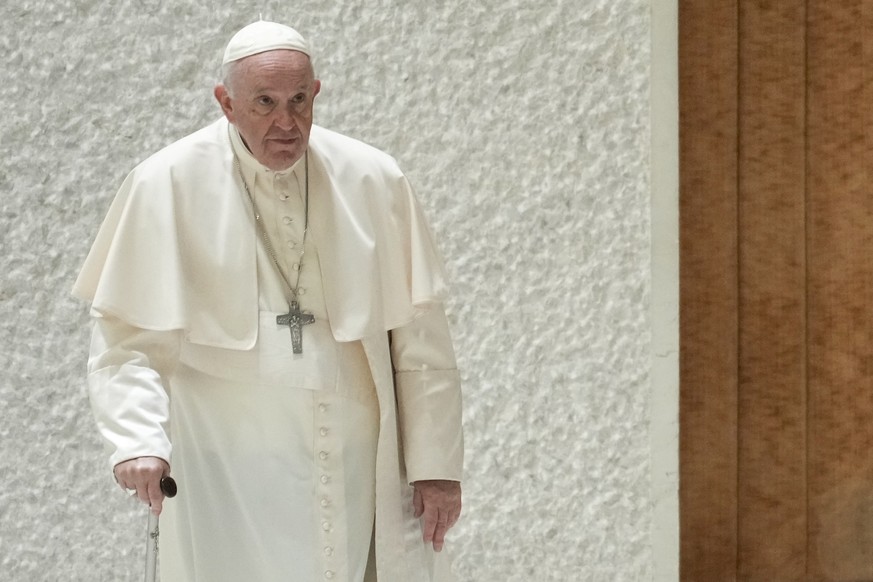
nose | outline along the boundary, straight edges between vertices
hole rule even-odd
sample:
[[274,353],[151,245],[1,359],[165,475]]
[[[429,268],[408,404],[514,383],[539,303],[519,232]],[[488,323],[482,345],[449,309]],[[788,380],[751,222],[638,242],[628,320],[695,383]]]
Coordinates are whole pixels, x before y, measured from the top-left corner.
[[293,109],[289,106],[281,109],[277,114],[275,122],[278,127],[284,130],[292,130],[296,125],[296,115]]

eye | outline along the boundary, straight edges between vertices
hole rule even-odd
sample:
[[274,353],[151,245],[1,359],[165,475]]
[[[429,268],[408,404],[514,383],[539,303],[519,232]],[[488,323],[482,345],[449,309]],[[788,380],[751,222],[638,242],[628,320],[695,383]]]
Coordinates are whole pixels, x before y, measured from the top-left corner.
[[256,99],[256,103],[259,105],[268,107],[273,105],[273,99],[267,96],[261,96]]
[[299,93],[292,98],[292,102],[298,104],[302,103],[306,101],[306,94],[304,93]]

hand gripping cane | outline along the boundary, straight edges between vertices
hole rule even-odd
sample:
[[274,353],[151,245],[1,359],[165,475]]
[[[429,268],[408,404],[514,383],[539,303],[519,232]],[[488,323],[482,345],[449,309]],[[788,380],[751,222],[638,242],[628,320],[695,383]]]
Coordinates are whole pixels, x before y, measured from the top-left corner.
[[[159,518],[149,508],[148,519],[148,527],[146,553],[146,561],[145,582],[155,582],[158,551],[159,529]],[[160,480],[160,487],[165,497],[170,498],[174,497],[177,492],[177,487],[176,483],[172,477],[166,476]]]

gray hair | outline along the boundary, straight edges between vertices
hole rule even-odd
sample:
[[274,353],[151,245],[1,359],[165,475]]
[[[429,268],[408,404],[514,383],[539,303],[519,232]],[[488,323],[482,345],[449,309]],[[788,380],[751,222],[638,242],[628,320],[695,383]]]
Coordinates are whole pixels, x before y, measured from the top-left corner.
[[224,85],[229,95],[233,98],[233,92],[231,80],[233,76],[236,66],[239,61],[231,61],[220,66],[218,78],[218,83]]

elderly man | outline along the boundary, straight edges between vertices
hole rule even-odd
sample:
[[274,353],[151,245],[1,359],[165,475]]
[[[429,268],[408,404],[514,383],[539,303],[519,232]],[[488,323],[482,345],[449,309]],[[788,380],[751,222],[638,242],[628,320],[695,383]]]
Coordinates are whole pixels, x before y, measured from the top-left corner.
[[[452,579],[443,548],[445,533],[459,518],[461,502],[462,437],[458,373],[441,302],[444,290],[442,264],[409,184],[390,156],[357,141],[313,125],[313,103],[319,91],[306,40],[288,26],[262,21],[243,28],[228,42],[223,63],[224,80],[213,91],[225,117],[144,160],[125,180],[99,232],[73,291],[91,304],[95,322],[89,365],[90,395],[99,430],[112,447],[111,462],[117,482],[162,516],[161,576],[164,582],[367,580],[398,582]],[[181,485],[178,497],[164,506],[158,481],[171,470]]]

